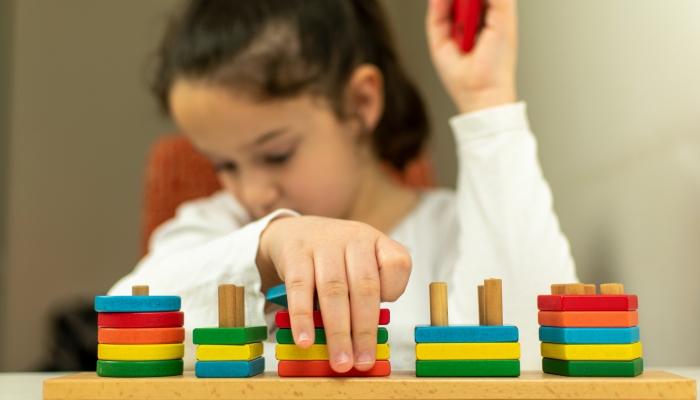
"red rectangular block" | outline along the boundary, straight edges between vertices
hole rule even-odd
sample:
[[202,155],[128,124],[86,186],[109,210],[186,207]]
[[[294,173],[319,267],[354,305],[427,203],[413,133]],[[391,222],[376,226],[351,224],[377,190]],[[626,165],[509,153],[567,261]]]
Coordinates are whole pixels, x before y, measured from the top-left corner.
[[638,306],[638,299],[636,295],[540,295],[538,298],[538,309],[544,311],[630,311],[637,310]]
[[540,311],[538,314],[538,322],[541,326],[564,327],[570,328],[583,327],[611,328],[612,327],[630,327],[638,325],[638,315],[637,311],[560,311]]
[[378,377],[389,376],[391,372],[391,366],[389,361],[383,360],[375,361],[375,365],[370,369],[366,371],[359,371],[354,368],[344,373],[335,372],[331,367],[329,361],[279,361],[278,368],[278,373],[280,377]]
[[[276,314],[275,318],[275,322],[278,328],[282,328],[287,329],[291,328],[290,317],[288,311],[281,311]],[[390,314],[389,309],[380,309],[380,313],[379,318],[378,325],[388,325],[390,321]],[[315,310],[313,313],[314,326],[317,328],[321,328],[324,327],[322,319],[321,311]]]

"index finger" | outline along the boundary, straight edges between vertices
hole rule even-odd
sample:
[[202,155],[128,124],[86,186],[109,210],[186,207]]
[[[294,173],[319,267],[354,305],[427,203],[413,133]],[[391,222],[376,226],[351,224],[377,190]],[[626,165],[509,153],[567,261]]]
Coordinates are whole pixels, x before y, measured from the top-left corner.
[[450,33],[452,21],[450,17],[451,13],[450,13],[452,2],[448,0],[430,0],[426,17],[426,30],[428,38],[429,47],[434,48],[448,40],[450,40]]
[[314,265],[312,258],[308,255],[300,254],[292,258],[286,258],[282,262],[289,264],[284,267],[285,272],[287,297],[291,328],[296,345],[302,348],[308,348],[314,343],[315,335],[313,316],[313,302],[315,283]]

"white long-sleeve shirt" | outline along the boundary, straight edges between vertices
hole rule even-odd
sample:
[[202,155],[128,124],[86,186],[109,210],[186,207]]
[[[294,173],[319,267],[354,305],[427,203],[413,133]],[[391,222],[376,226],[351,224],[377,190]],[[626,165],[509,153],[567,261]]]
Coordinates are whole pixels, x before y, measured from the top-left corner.
[[[420,194],[419,204],[388,235],[408,248],[413,261],[413,269],[405,292],[398,301],[381,305],[391,310],[391,321],[388,327],[392,369],[415,369],[414,329],[416,325],[429,324],[429,282],[440,281],[449,283],[449,324],[478,324],[477,286],[490,277],[503,279],[504,323],[518,326],[520,334],[522,369],[539,369],[541,362],[539,351],[536,297],[549,292],[549,284],[578,281],[567,240],[560,230],[558,220],[553,211],[551,192],[538,163],[536,141],[529,127],[524,103],[516,103],[453,117],[450,121],[456,140],[459,165],[457,192],[444,189],[425,191]],[[217,326],[218,284],[229,283],[246,286],[246,325],[268,325],[270,333],[274,332],[274,315],[264,313],[265,297],[260,291],[261,279],[255,263],[260,234],[274,217],[289,211],[279,210],[255,222],[229,193],[220,192],[207,198],[191,201],[180,206],[175,217],[158,228],[151,237],[149,253],[130,274],[123,278],[109,291],[110,295],[129,295],[131,286],[137,284],[149,284],[153,294],[182,296],[182,309],[185,313],[186,343],[185,367],[192,370],[195,360],[195,349],[191,334],[195,327]],[[276,370],[274,343],[265,345],[266,370]]]

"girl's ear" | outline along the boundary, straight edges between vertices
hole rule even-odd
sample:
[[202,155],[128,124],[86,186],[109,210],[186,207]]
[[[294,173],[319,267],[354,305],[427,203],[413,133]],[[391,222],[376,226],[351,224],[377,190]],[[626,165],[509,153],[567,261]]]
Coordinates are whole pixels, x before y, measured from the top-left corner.
[[349,115],[359,117],[365,131],[373,132],[380,120],[384,110],[384,80],[382,72],[375,66],[370,64],[362,64],[354,70],[346,86],[346,100],[345,108]]

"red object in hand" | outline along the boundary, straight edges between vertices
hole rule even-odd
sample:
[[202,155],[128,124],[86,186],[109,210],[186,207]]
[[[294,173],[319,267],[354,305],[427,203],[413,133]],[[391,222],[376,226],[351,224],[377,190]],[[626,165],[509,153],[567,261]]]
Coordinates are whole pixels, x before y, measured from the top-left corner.
[[[281,311],[276,314],[275,319],[276,324],[278,328],[287,329],[291,328],[290,316],[288,311]],[[390,313],[389,309],[380,309],[380,313],[379,318],[378,325],[388,325],[390,321]],[[313,316],[314,324],[315,328],[322,328],[324,327],[322,319],[321,311],[315,310],[313,312]]]
[[453,5],[452,14],[453,18],[452,31],[452,37],[456,40],[459,47],[465,53],[471,51],[475,43],[476,36],[482,24],[483,0],[453,0]]

